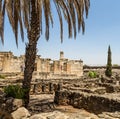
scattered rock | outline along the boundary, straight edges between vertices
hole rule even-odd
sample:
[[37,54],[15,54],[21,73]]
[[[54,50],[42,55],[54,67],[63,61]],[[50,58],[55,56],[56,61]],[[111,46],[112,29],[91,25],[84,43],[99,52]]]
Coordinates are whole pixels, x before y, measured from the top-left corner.
[[15,99],[11,97],[4,99],[3,98],[1,102],[3,103],[0,103],[0,105],[2,109],[3,110],[9,113],[10,113],[18,109],[18,108],[23,106],[23,102],[22,99]]
[[4,109],[5,107],[5,111],[10,112],[10,114],[13,110],[13,102],[14,98],[10,97],[6,99],[5,105]]
[[29,116],[30,118],[30,113],[29,112],[26,108],[22,107],[19,108],[15,111],[11,113],[13,119],[24,119],[22,118],[27,119]]
[[18,108],[23,106],[23,100],[21,99],[14,99],[13,102],[13,110],[19,109]]

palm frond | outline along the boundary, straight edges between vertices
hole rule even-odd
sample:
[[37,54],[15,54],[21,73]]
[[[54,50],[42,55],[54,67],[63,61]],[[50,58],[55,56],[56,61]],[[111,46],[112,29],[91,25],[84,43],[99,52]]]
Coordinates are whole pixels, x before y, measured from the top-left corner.
[[63,41],[63,23],[61,11],[59,6],[55,0],[54,1],[54,2],[58,15],[60,23],[60,32],[61,44]]
[[76,38],[76,18],[75,9],[73,4],[71,0],[69,0],[69,2],[68,6],[70,10],[71,15],[71,19],[73,27],[74,33],[74,38]]
[[25,28],[28,29],[29,25],[29,18],[31,17],[28,16],[30,12],[29,11],[30,4],[29,6],[30,2],[30,0],[21,0],[21,6],[22,10],[21,8],[23,14],[22,15],[24,23]]
[[41,0],[37,0],[37,7],[38,15],[40,23],[40,26],[39,24],[41,35],[42,33],[42,1]]
[[51,10],[51,4],[50,0],[43,0],[44,2],[43,3],[43,7],[45,19],[46,29],[46,34],[45,32],[46,40],[50,39],[49,38],[49,33],[50,23],[51,23],[53,27],[53,20]]
[[[31,21],[32,15],[34,15],[35,14],[31,12],[33,8],[32,7],[32,2],[30,1],[34,1],[35,2],[36,16],[37,23],[36,24],[38,29],[36,34],[38,38],[40,33],[41,35],[43,32],[41,31],[45,30],[45,34],[46,40],[49,40],[50,30],[50,25],[53,26],[54,21],[52,13],[53,4],[51,3],[54,3],[59,19],[60,27],[60,37],[62,42],[63,40],[63,20],[66,20],[66,22],[68,26],[68,36],[70,39],[73,35],[76,39],[77,30],[79,32],[82,26],[82,30],[83,34],[85,30],[84,13],[85,13],[87,18],[88,14],[88,13],[90,5],[90,0],[0,0],[0,36],[3,43],[4,41],[4,28],[5,14],[6,12],[9,19],[9,21],[15,35],[16,43],[18,46],[18,31],[20,26],[20,31],[22,40],[24,41],[24,28],[29,32],[31,28]],[[45,28],[44,30],[42,26],[43,20],[45,20]]]

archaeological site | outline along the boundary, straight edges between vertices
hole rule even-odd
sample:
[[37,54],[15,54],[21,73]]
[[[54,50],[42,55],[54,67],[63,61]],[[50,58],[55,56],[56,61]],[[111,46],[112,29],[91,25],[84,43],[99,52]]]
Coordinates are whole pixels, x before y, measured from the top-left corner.
[[[61,51],[59,60],[54,60],[47,58],[46,59],[41,57],[42,56],[37,55],[36,58],[34,74],[33,75],[39,78],[60,78],[64,77],[64,78],[69,76],[69,77],[73,78],[77,77],[81,77],[83,74],[83,61],[81,60],[70,60],[66,58],[64,58],[64,52]],[[12,52],[0,52],[0,72],[3,73],[17,73],[22,72],[24,71],[24,67],[25,57],[24,55],[19,56],[21,57],[14,56]]]
[[[59,60],[54,60],[42,58],[41,56],[36,56],[35,68],[31,84],[30,99],[29,109],[24,108],[24,102],[20,99],[16,99],[12,97],[7,98],[4,92],[3,93],[4,88],[10,85],[19,85],[21,86],[23,78],[24,66],[24,55],[19,56],[21,57],[14,56],[12,52],[0,52],[0,119],[120,119],[120,67],[116,66],[112,67],[112,76],[110,77],[105,76],[105,72],[106,66],[87,66],[83,65],[83,60],[71,60],[64,58],[64,52],[61,51]],[[90,72],[94,73],[96,77],[90,77]]]

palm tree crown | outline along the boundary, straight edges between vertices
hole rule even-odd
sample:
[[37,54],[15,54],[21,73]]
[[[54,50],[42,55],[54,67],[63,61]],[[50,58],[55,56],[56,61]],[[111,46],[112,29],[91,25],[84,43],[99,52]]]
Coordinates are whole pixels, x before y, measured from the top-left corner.
[[[76,37],[77,30],[80,31],[81,26],[82,28],[83,34],[84,32],[85,27],[84,20],[84,13],[86,13],[86,17],[87,17],[90,4],[90,1],[88,0],[0,0],[0,36],[3,43],[4,43],[4,24],[5,14],[6,12],[8,17],[14,33],[15,35],[16,43],[18,46],[18,28],[20,25],[20,31],[22,40],[24,40],[24,33],[23,28],[26,28],[28,32],[28,34],[31,29],[31,24],[30,26],[31,20],[31,18],[32,14],[36,14],[37,20],[38,20],[37,24],[37,28],[39,33],[36,33],[38,36],[42,34],[42,29],[43,31],[42,23],[44,19],[45,21],[45,35],[47,41],[49,38],[49,28],[51,24],[53,26],[54,21],[51,8],[53,7],[53,2],[56,9],[58,16],[59,16],[60,30],[61,42],[63,39],[63,18],[67,21],[68,27],[68,33],[69,37],[72,37],[74,33],[74,37]],[[35,13],[32,13],[32,2],[35,2]],[[72,35],[72,30],[74,31]]]

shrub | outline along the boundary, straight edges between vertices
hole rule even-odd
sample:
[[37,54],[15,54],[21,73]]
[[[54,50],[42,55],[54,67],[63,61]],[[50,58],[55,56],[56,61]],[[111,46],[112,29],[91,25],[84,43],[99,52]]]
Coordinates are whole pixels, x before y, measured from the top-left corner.
[[5,76],[4,75],[0,75],[0,79],[5,79]]
[[90,78],[97,78],[98,76],[97,72],[91,71],[90,71],[88,75]]
[[25,93],[23,92],[25,92],[21,87],[20,85],[10,85],[4,88],[4,92],[5,92],[7,97],[11,97],[19,99],[23,99]]
[[113,67],[119,67],[119,65],[117,64],[113,64]]

